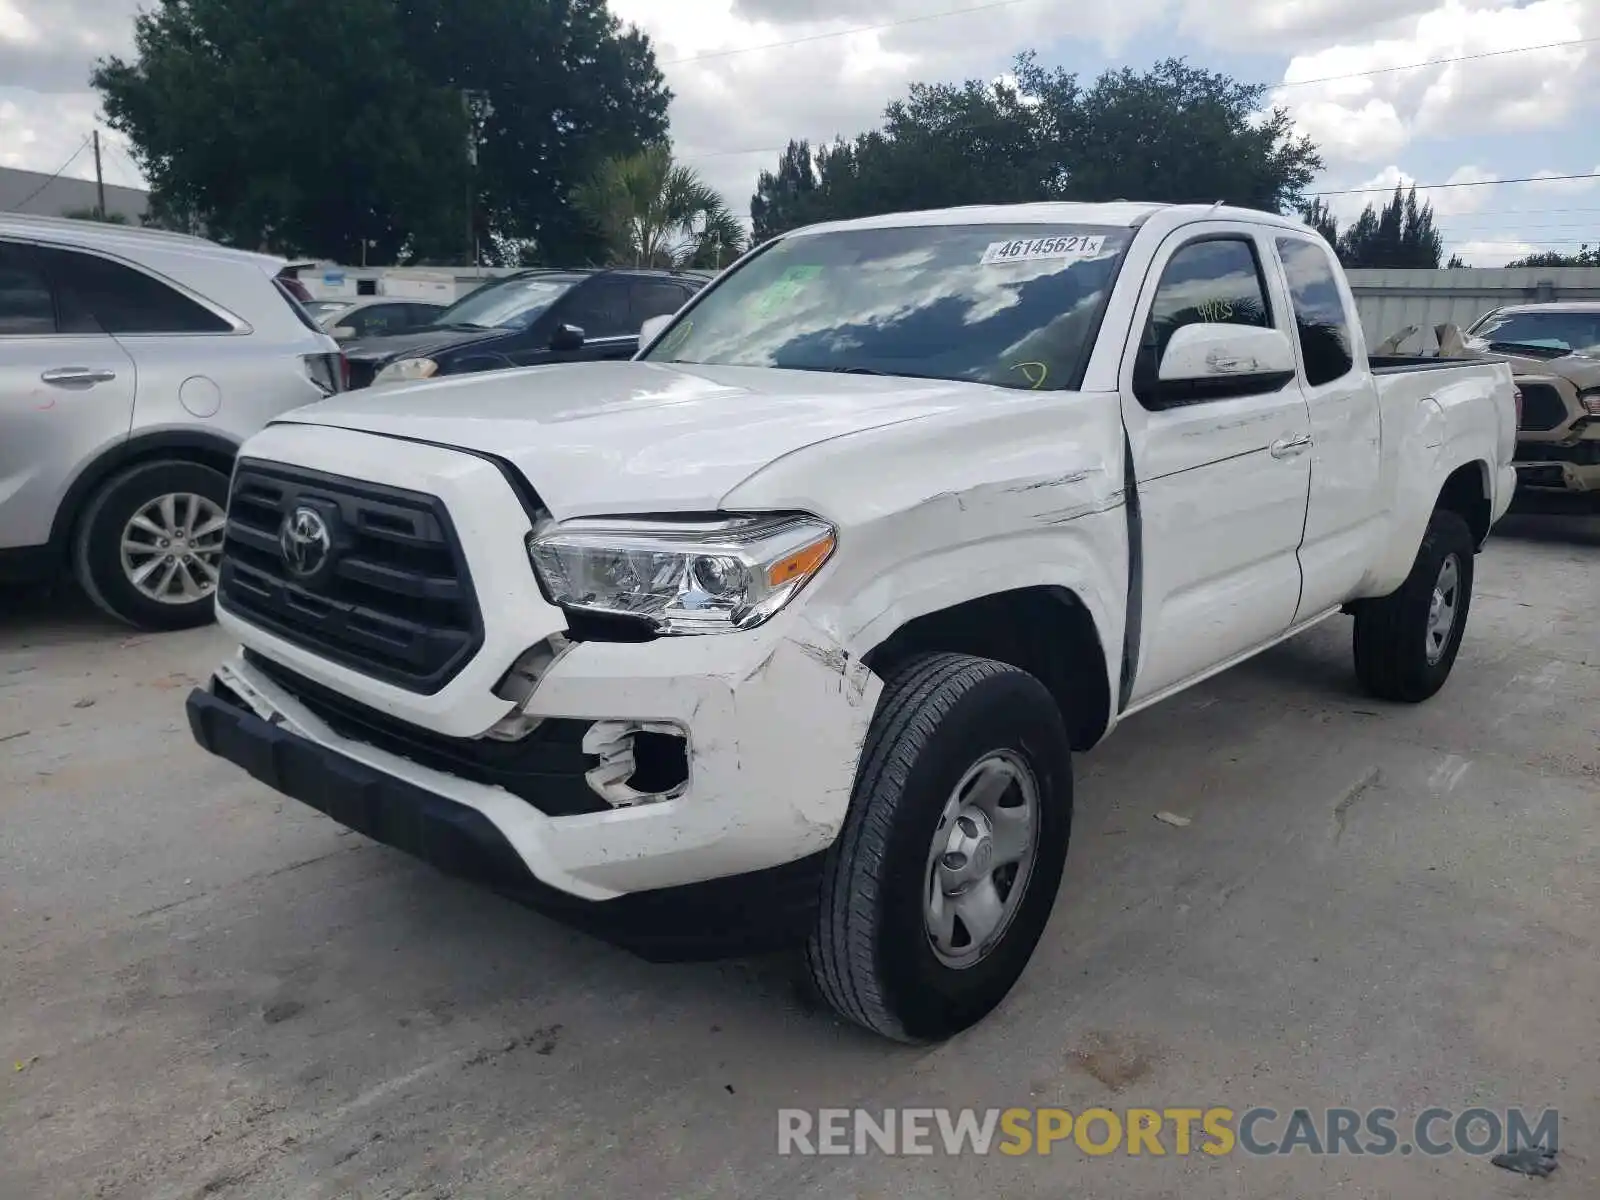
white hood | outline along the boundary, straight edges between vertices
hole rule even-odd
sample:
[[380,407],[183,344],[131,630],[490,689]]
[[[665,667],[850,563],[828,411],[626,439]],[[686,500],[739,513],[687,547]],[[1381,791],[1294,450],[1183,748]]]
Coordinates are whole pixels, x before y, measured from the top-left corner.
[[296,411],[283,420],[340,427],[493,454],[515,465],[558,520],[580,515],[712,511],[733,488],[766,466],[807,446],[865,430],[1016,399],[1016,392],[981,384],[743,367],[715,367],[626,361],[558,365],[470,375],[406,387],[352,392]]

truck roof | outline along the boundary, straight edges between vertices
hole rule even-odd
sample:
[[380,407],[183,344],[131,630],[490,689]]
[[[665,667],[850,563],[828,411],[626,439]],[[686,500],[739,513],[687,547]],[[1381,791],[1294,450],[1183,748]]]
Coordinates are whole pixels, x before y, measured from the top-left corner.
[[1224,205],[1175,205],[1145,202],[1116,201],[1103,203],[1045,202],[1010,205],[978,205],[887,214],[818,224],[794,231],[789,236],[862,229],[975,224],[1045,224],[1137,227],[1159,212],[1176,226],[1201,217],[1268,224],[1304,232],[1311,228],[1297,218],[1263,211]]

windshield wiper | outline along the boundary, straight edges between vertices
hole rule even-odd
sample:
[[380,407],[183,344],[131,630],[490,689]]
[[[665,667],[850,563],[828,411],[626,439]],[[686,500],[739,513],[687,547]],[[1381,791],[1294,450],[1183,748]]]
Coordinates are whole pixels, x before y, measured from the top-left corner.
[[887,377],[892,373],[866,367],[854,366],[834,367],[798,364],[772,364],[780,369],[794,370],[827,373],[843,373]]

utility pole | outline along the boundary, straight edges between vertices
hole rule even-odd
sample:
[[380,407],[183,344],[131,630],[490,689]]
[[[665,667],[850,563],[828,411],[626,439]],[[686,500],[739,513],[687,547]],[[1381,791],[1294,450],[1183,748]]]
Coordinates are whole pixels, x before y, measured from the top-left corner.
[[476,267],[475,193],[477,158],[476,130],[472,106],[473,92],[463,88],[461,95],[467,130],[466,159],[467,164],[465,200],[465,241],[464,246],[467,259]]
[[106,211],[105,192],[102,168],[100,137],[97,127],[93,133],[93,146],[97,191],[96,218],[103,222],[106,218]]

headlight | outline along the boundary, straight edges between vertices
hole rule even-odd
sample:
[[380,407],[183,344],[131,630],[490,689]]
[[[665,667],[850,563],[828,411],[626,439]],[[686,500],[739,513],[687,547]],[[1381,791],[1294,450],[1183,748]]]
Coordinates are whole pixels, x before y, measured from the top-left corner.
[[1600,388],[1593,388],[1580,391],[1578,398],[1586,413],[1591,416],[1600,417]]
[[757,627],[781,609],[826,563],[836,544],[835,528],[817,518],[800,515],[673,520],[586,520],[569,522],[528,537],[529,558],[553,601],[567,607],[641,619],[668,635],[719,633]]
[[397,360],[385,366],[378,372],[373,381],[373,386],[427,380],[438,372],[438,363],[430,358],[417,357]]

